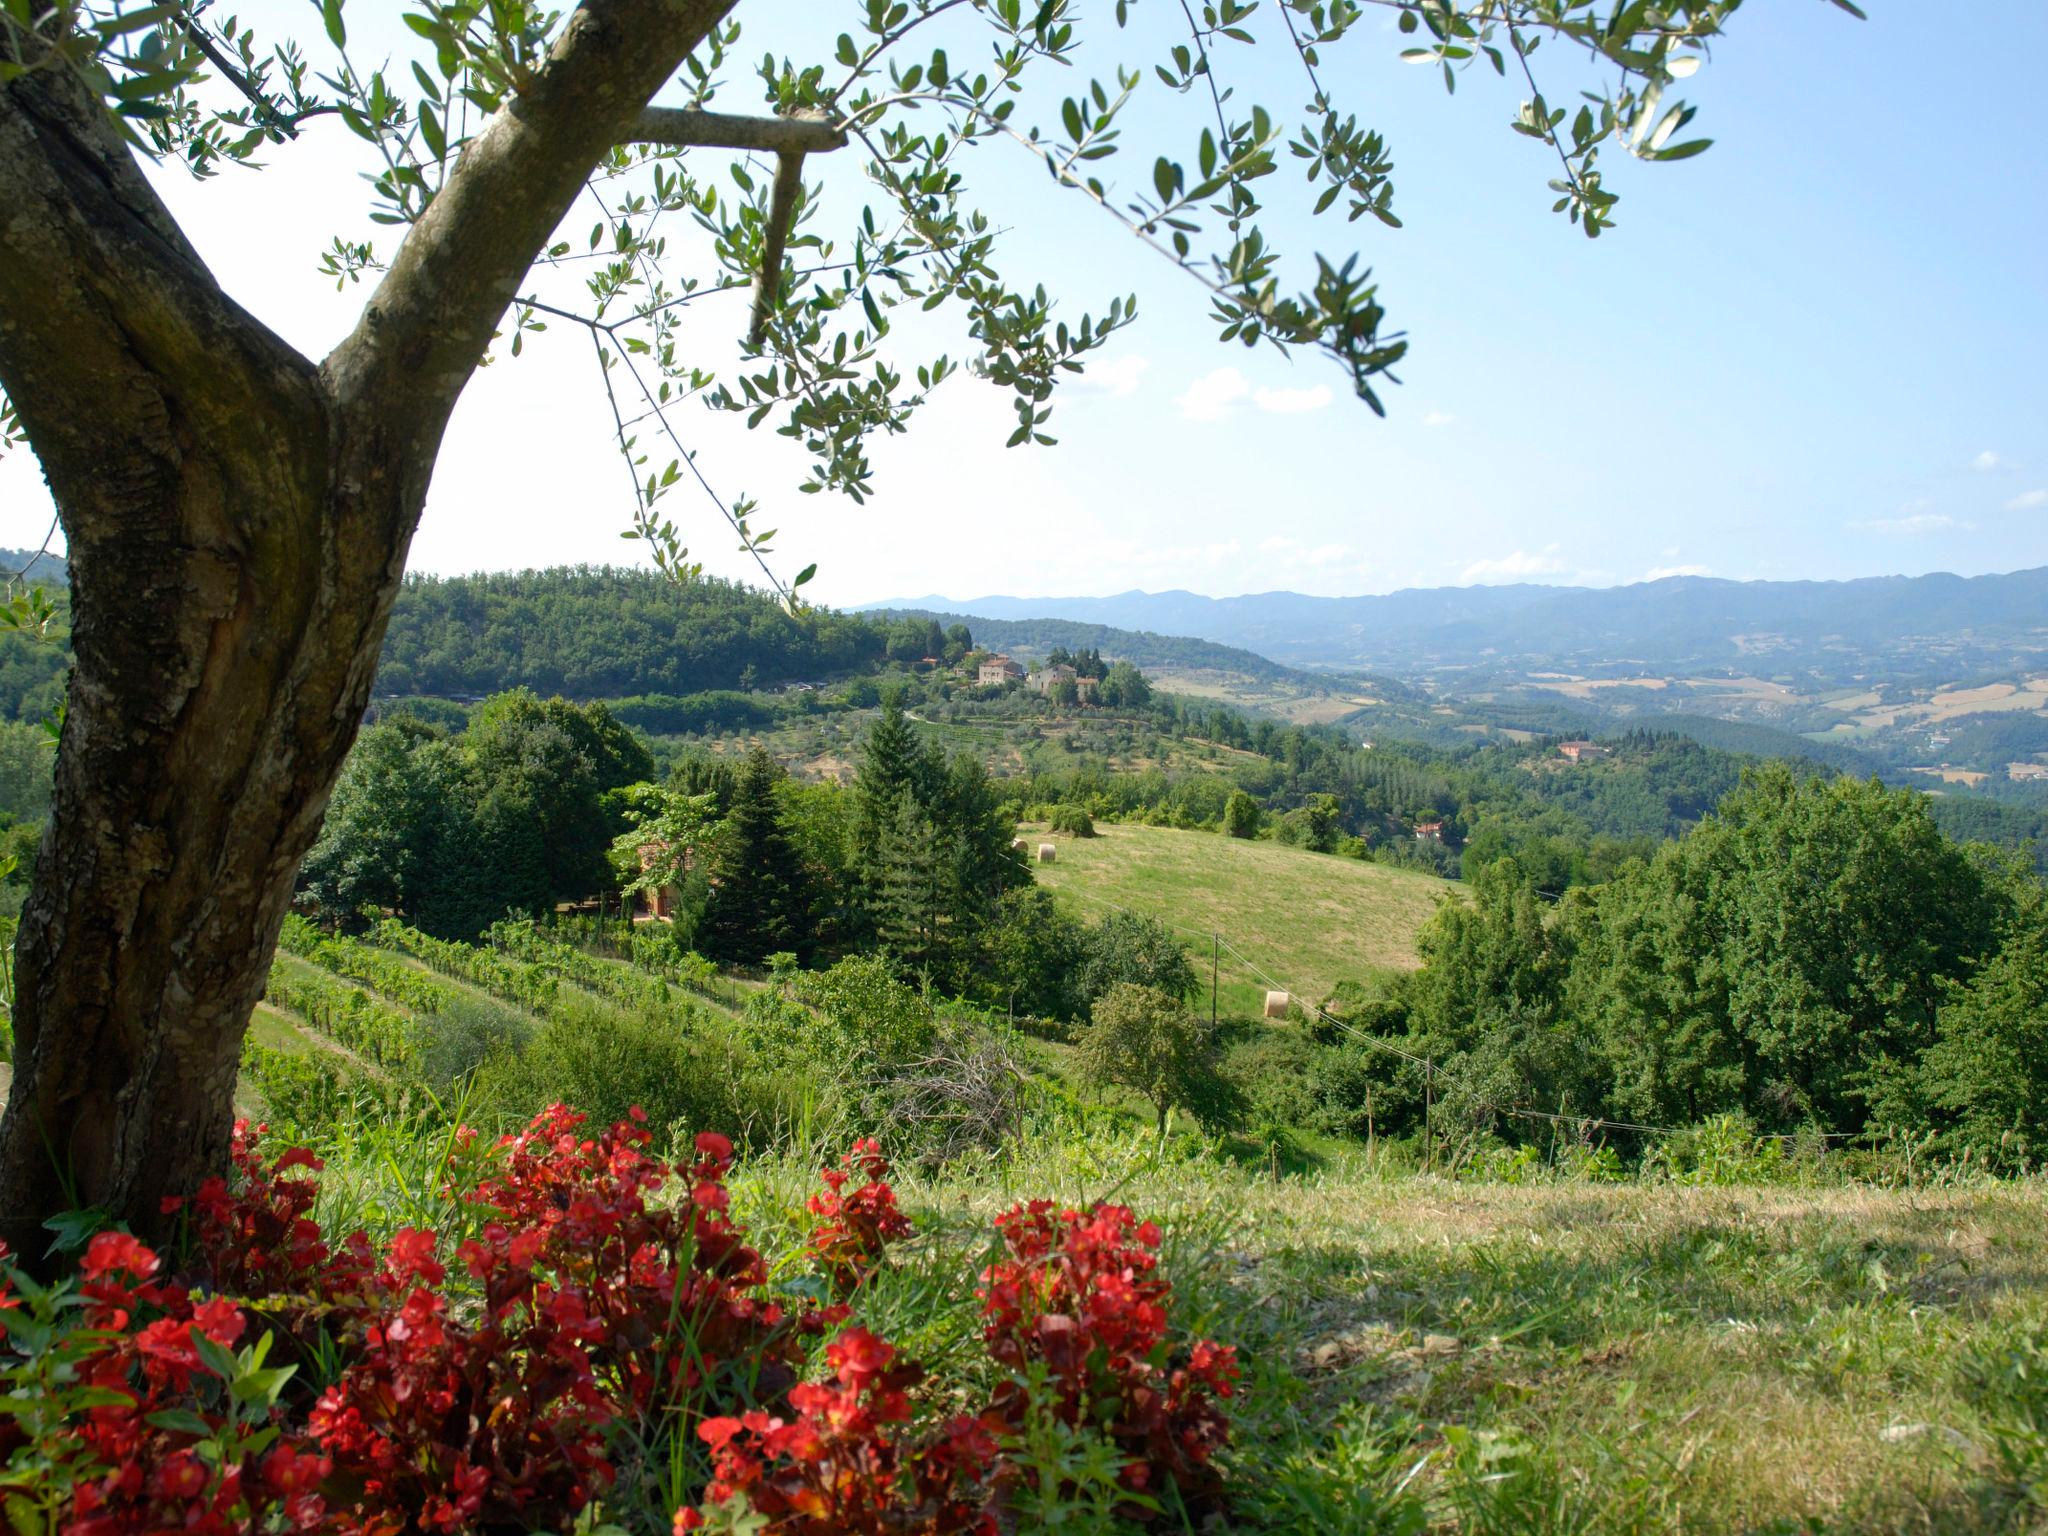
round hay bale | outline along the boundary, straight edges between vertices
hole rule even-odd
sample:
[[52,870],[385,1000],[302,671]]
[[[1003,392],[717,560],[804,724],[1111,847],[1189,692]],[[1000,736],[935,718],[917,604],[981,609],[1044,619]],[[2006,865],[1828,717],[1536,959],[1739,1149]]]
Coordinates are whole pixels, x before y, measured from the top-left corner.
[[1263,1013],[1266,1019],[1286,1018],[1290,1005],[1290,995],[1287,991],[1270,990],[1265,993]]
[[1027,840],[1021,837],[1014,838],[1010,846],[1012,851],[1021,854],[1028,852]]
[[1050,842],[1043,842],[1038,845],[1037,856],[1037,863],[1048,864],[1055,862],[1056,856],[1056,845]]

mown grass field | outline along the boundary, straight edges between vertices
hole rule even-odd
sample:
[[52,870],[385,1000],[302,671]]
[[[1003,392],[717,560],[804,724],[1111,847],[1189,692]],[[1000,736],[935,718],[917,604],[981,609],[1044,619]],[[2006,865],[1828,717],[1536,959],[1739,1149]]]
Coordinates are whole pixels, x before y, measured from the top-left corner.
[[[908,1203],[927,1234],[868,1304],[888,1326],[941,1352],[950,1346],[931,1297],[970,1292],[988,1217],[1019,1190],[1079,1201],[1107,1194],[1163,1221],[1181,1310],[1190,1327],[1238,1343],[1248,1371],[1233,1462],[1241,1502],[1229,1529],[1308,1533],[1994,1532],[2048,1529],[2048,1231],[2040,1183],[1948,1191],[1467,1183],[1341,1167],[1301,1182],[1194,1162],[1142,1170],[1135,1144],[1120,1151],[1059,1150],[990,1180],[908,1187]],[[764,1220],[796,1197],[796,1183],[766,1175],[752,1190]]]
[[1022,832],[1033,846],[1047,840],[1057,843],[1056,861],[1033,869],[1041,883],[1074,899],[1082,914],[1096,920],[1110,903],[1171,923],[1188,937],[1206,981],[1212,933],[1222,936],[1220,1006],[1225,1013],[1258,1013],[1267,985],[1249,967],[1261,969],[1309,1003],[1320,1002],[1340,980],[1360,979],[1376,970],[1416,967],[1415,936],[1442,900],[1461,887],[1425,874],[1263,842],[1231,839],[1217,834],[1133,825],[1098,824],[1094,838],[1050,836],[1037,826]]

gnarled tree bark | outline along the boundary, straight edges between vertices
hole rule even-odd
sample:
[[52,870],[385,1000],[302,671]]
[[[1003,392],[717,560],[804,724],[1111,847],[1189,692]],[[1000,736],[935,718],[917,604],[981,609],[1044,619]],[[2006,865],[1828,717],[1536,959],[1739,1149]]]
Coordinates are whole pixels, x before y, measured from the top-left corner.
[[97,100],[65,69],[30,70],[0,86],[0,376],[49,480],[70,547],[75,658],[52,807],[18,941],[14,1082],[0,1133],[0,1235],[27,1257],[41,1253],[43,1219],[73,1204],[97,1205],[149,1233],[165,1196],[186,1193],[224,1165],[239,1051],[305,855],[368,699],[380,646],[448,416],[521,281],[602,155],[631,134],[645,104],[736,0],[584,0],[531,85],[486,125],[405,242],[348,340],[316,367],[226,297],[151,189]]

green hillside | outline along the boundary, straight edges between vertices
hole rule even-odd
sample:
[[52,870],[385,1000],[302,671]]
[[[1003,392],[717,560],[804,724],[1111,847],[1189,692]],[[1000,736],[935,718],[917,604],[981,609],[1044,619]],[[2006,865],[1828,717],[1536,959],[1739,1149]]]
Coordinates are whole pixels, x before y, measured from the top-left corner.
[[1198,952],[1206,975],[1212,933],[1219,938],[1220,1009],[1227,1013],[1257,1013],[1267,986],[1263,973],[1311,1004],[1325,998],[1339,981],[1360,979],[1376,970],[1416,968],[1416,934],[1442,901],[1463,887],[1427,874],[1264,842],[1242,841],[1210,833],[1137,825],[1100,825],[1094,838],[1051,837],[1035,826],[1024,829],[1027,840],[1055,842],[1056,862],[1035,867],[1040,881],[1096,916],[1116,905],[1166,922],[1180,930]]

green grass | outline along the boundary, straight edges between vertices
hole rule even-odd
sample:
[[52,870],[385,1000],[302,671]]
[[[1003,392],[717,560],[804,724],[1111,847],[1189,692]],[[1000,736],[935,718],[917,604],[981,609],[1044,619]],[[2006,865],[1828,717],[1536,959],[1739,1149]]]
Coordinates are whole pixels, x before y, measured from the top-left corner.
[[[1775,1187],[1706,1190],[1658,1184],[1476,1183],[1373,1171],[1357,1156],[1310,1177],[1276,1179],[1137,1135],[1034,1136],[1010,1158],[927,1177],[901,1170],[895,1183],[917,1230],[859,1296],[858,1318],[930,1369],[918,1411],[936,1415],[978,1402],[994,1380],[976,1330],[974,1291],[996,1213],[1030,1195],[1073,1204],[1112,1198],[1161,1223],[1179,1327],[1238,1345],[1245,1372],[1228,1463],[1234,1502],[1225,1530],[1293,1536],[1536,1536],[1712,1533],[2037,1532],[2048,1528],[2048,1188],[2037,1181],[1966,1188]],[[438,1148],[420,1127],[393,1125],[356,1131],[332,1147],[323,1216],[418,1225],[442,1184]],[[801,1275],[805,1206],[829,1147],[743,1161],[733,1177],[734,1212],[783,1284]]]
[[1307,1002],[1321,1002],[1338,982],[1386,969],[1410,969],[1416,965],[1415,936],[1443,898],[1461,887],[1425,874],[1263,842],[1236,840],[1215,834],[1136,825],[1098,824],[1095,838],[1050,837],[1039,829],[1026,829],[1027,843],[1056,842],[1056,862],[1033,867],[1039,882],[1070,897],[1086,916],[1100,918],[1107,902],[1162,920],[1183,931],[1196,952],[1206,983],[1211,933],[1221,934],[1220,1005],[1224,1013],[1257,1014],[1267,987],[1250,968],[1258,967]]
[[[1283,1532],[1673,1533],[1689,1531],[2036,1531],[2045,1529],[2048,1302],[2040,1184],[1914,1194],[1863,1188],[1718,1190],[1647,1186],[1461,1184],[1420,1177],[1375,1178],[1356,1166],[1306,1180],[1275,1181],[1197,1161],[1148,1168],[1136,1138],[1124,1147],[1047,1149],[994,1179],[909,1186],[905,1198],[926,1237],[869,1297],[879,1328],[957,1349],[930,1296],[967,1296],[985,1222],[1016,1190],[1079,1201],[1109,1193],[1164,1224],[1180,1314],[1189,1326],[1239,1344],[1248,1368],[1233,1461],[1240,1502],[1231,1530]],[[765,1226],[798,1192],[789,1175],[770,1169],[740,1187]]]

